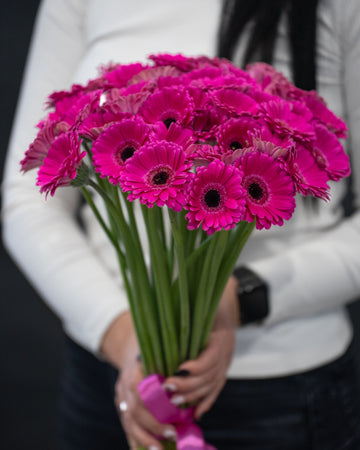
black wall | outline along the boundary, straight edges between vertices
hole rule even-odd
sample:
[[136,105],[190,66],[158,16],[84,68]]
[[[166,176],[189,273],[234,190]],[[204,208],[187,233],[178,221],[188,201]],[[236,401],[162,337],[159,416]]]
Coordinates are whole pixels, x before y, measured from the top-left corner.
[[[42,303],[22,276],[1,245],[0,250],[0,449],[5,450],[56,450],[57,416],[57,401],[63,354],[63,337],[59,321]],[[5,152],[14,112],[24,64],[35,16],[39,0],[19,0],[7,2],[2,2],[0,14],[0,138],[0,172],[2,175]]]

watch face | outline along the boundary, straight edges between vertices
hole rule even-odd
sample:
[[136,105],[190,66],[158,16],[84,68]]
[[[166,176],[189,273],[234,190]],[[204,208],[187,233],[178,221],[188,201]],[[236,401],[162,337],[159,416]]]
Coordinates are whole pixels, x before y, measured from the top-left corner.
[[238,294],[241,320],[242,324],[244,324],[261,321],[269,314],[268,295],[268,291],[266,283],[252,271],[246,268],[239,268],[234,271],[234,274],[239,282]]

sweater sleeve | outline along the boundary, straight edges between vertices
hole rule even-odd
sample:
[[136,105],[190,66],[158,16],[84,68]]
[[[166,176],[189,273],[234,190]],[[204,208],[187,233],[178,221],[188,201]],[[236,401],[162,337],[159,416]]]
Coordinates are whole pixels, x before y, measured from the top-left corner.
[[296,316],[310,315],[332,309],[360,297],[360,133],[360,91],[358,87],[358,76],[360,68],[360,5],[358,0],[332,2],[338,26],[337,30],[342,49],[342,65],[343,93],[349,132],[355,213],[349,218],[343,220],[329,231],[325,231],[318,237],[265,260],[260,260],[250,264],[251,268],[266,280],[270,288],[270,314],[266,323],[270,324]]
[[46,0],[41,4],[30,49],[8,152],[2,188],[3,200],[2,214],[4,243],[9,253],[40,295],[62,320],[64,328],[71,337],[86,348],[95,352],[105,331],[115,317],[127,308],[126,296],[123,290],[105,270],[94,254],[76,220],[79,197],[76,190],[72,188],[59,189],[55,196],[45,201],[35,184],[35,171],[21,174],[19,162],[36,134],[34,126],[44,114],[43,103],[47,95],[53,91],[69,86],[84,52],[84,19],[88,1],[66,0]]
[[157,51],[207,54],[213,49],[221,4],[220,0],[177,0],[137,1],[102,0],[43,0],[38,16],[29,56],[7,158],[3,187],[3,240],[8,251],[43,299],[61,319],[66,332],[82,346],[94,352],[98,351],[102,336],[116,316],[128,308],[125,291],[123,287],[106,268],[99,256],[93,251],[86,236],[78,225],[76,218],[79,196],[76,190],[70,187],[58,189],[55,196],[45,201],[35,186],[36,173],[32,171],[22,176],[19,163],[35,134],[34,126],[44,114],[42,105],[45,98],[53,91],[67,89],[74,80],[83,82],[93,75],[98,65],[113,60],[120,62],[144,61],[147,55]]

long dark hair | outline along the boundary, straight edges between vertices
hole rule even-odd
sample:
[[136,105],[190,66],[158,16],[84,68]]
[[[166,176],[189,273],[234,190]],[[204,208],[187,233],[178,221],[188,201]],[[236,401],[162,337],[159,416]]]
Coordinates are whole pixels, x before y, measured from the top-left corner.
[[221,25],[219,30],[218,49],[218,55],[229,59],[233,57],[237,42],[246,24],[253,20],[254,25],[249,39],[244,57],[243,66],[250,62],[256,51],[261,60],[270,64],[272,63],[277,30],[280,18],[285,11],[287,15],[288,27],[287,27],[292,60],[292,69],[294,84],[301,88],[307,90],[316,89],[316,17],[318,0],[224,0]]

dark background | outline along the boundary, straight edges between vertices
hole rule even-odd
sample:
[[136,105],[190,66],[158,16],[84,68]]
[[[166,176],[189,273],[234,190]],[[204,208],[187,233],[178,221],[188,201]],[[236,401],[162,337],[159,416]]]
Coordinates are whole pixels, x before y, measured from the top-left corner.
[[[63,360],[63,337],[59,321],[38,298],[7,255],[0,242],[0,413],[0,450],[56,450],[57,418],[57,403]],[[39,2],[38,0],[20,0],[7,2],[2,2],[0,16],[0,90],[0,176],[2,176],[4,159],[23,69],[30,39],[33,23]],[[360,305],[358,301],[349,308],[355,324],[356,342],[359,349],[360,335],[359,331],[360,315]]]
[[[57,450],[56,442],[57,424],[57,400],[62,367],[63,347],[63,337],[59,321],[38,298],[1,246],[0,251],[0,450]],[[2,177],[4,159],[19,88],[33,24],[39,1],[35,0],[1,1],[0,20],[0,116],[0,172]]]

